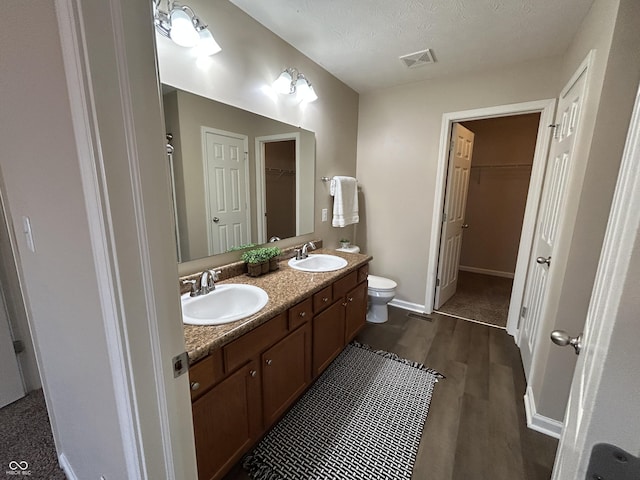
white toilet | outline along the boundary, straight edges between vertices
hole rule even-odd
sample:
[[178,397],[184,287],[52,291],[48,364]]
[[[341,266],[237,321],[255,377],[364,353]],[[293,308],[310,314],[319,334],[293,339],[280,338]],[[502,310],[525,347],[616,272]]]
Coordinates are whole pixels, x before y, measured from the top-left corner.
[[385,323],[388,319],[388,309],[387,305],[395,296],[397,284],[395,281],[382,277],[374,275],[368,275],[368,295],[369,303],[366,321],[372,323]]
[[[374,275],[368,275],[368,303],[367,322],[374,323],[385,323],[388,319],[388,304],[395,296],[397,284],[395,281],[382,277]],[[350,246],[343,248],[339,248],[336,250],[351,253],[359,253],[361,249],[357,246]]]

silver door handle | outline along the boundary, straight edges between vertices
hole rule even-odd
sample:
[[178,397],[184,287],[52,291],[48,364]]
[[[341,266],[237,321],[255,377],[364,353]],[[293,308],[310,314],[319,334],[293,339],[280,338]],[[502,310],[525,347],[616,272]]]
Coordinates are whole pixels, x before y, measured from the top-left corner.
[[464,224],[460,227],[463,229],[465,229],[469,228],[469,224]]
[[550,266],[551,258],[551,256],[547,257],[547,258],[540,256],[541,257],[537,257],[536,262],[541,265],[545,264],[548,266]]
[[551,332],[550,337],[553,343],[560,346],[564,346],[571,345],[574,349],[577,356],[580,352],[582,347],[582,341],[583,335],[582,333],[575,337],[571,337],[566,331],[560,330],[555,330]]
[[220,221],[219,217],[213,217],[212,221],[215,223],[218,223]]

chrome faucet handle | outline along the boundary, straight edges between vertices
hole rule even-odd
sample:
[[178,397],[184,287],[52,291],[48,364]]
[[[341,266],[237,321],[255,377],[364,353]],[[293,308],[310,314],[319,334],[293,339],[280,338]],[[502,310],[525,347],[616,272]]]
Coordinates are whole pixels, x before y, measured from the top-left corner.
[[300,260],[303,259],[302,253],[302,249],[294,249],[295,254],[295,258],[296,260]]
[[184,280],[181,282],[185,285],[190,285],[190,297],[194,297],[199,295],[199,291],[197,285],[197,280],[193,279],[189,279],[191,280]]
[[213,282],[215,282],[219,280],[219,277],[222,272],[221,270],[209,270]]

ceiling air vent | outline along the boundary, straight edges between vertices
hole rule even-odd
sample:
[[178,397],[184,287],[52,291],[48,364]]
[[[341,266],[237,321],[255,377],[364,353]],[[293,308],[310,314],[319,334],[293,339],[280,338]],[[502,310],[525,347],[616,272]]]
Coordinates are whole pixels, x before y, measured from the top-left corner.
[[415,68],[434,63],[436,61],[430,49],[426,49],[421,51],[409,54],[399,57],[400,59],[407,68]]

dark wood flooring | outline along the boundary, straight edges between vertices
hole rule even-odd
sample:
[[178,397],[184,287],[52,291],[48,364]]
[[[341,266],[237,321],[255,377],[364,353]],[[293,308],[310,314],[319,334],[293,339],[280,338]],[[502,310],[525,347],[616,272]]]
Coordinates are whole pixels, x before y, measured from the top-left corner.
[[[511,337],[503,330],[436,314],[424,318],[390,306],[390,320],[384,324],[367,324],[356,340],[378,349],[384,349],[411,360],[421,362],[445,375],[446,379],[436,385],[416,460],[412,480],[546,480],[550,478],[557,445],[556,440],[527,428],[523,400],[526,385],[519,352]],[[249,478],[238,465],[224,480],[244,480]]]

